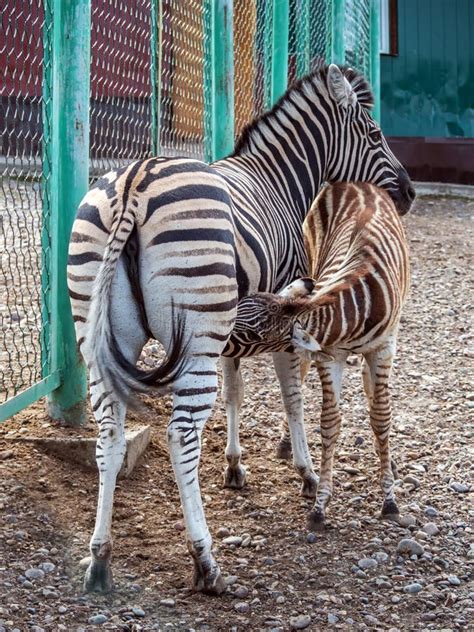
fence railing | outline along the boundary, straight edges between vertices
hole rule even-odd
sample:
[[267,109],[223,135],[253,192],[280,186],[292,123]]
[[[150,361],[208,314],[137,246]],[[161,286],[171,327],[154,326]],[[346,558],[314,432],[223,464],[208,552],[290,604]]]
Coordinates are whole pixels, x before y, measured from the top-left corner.
[[160,154],[193,156],[210,162],[229,153],[243,126],[274,103],[292,80],[306,73],[319,61],[351,64],[371,78],[377,98],[379,85],[378,0],[237,0],[67,0],[4,0],[1,26],[4,35],[0,49],[0,136],[0,249],[2,254],[0,323],[1,329],[0,422],[42,397],[47,396],[51,415],[73,425],[85,420],[86,370],[77,354],[66,284],[67,244],[77,205],[90,184],[99,174],[135,159]]

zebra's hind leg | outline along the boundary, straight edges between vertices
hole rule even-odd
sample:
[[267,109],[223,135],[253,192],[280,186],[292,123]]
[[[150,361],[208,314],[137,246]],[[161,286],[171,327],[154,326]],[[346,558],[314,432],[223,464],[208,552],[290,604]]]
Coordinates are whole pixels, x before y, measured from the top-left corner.
[[96,371],[92,369],[90,375],[91,404],[99,426],[99,436],[96,447],[96,459],[99,471],[100,480],[95,528],[90,543],[91,561],[85,575],[84,586],[85,591],[109,592],[113,587],[111,567],[112,544],[111,529],[113,506],[113,501],[116,479],[124,458],[126,447],[124,431],[125,406],[115,398],[113,393],[104,389],[104,383]]
[[302,485],[301,492],[304,497],[315,498],[318,479],[314,471],[312,462],[307,443],[304,421],[303,401],[301,387],[300,359],[298,355],[286,353],[274,353],[273,358],[275,369],[280,383],[281,391],[290,433],[294,467],[302,478]]
[[333,482],[333,463],[337,439],[340,433],[341,419],[339,404],[342,382],[342,377],[346,357],[317,363],[319,373],[321,381],[323,397],[321,415],[321,439],[322,445],[321,458],[320,479],[318,484],[315,504],[308,517],[308,527],[312,530],[321,530],[324,526],[326,508],[332,494]]
[[244,486],[246,478],[246,471],[241,462],[241,450],[239,438],[239,414],[244,395],[244,386],[240,369],[240,363],[239,359],[221,357],[221,361],[223,373],[223,396],[226,408],[227,422],[227,443],[225,452],[226,458],[228,464],[225,470],[224,477],[224,486],[229,488],[240,489]]
[[173,389],[173,412],[168,428],[168,442],[171,459],[179,491],[187,534],[187,545],[194,562],[194,571],[193,588],[204,593],[217,595],[223,593],[226,587],[219,568],[211,552],[212,540],[206,523],[200,490],[198,471],[201,448],[201,433],[215,403],[217,388],[216,362],[209,359],[203,359],[188,366],[187,370],[175,383]]
[[384,498],[381,515],[384,519],[399,520],[399,510],[395,498],[393,465],[390,454],[389,443],[389,437],[391,426],[391,405],[389,389],[389,381],[395,350],[395,341],[392,337],[387,343],[380,348],[364,355],[363,375],[365,390],[368,395],[370,422],[374,435],[375,449],[380,461],[380,482]]

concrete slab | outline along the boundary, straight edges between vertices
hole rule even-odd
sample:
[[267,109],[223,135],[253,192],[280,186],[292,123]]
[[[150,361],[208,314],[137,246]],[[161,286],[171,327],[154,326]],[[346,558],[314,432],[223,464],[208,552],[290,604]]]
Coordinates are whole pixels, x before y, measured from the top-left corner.
[[[70,461],[91,469],[97,470],[95,455],[96,439],[92,437],[85,437],[75,436],[57,438],[53,437],[43,438],[38,437],[16,438],[13,440],[24,442],[33,443],[38,447],[65,460]],[[119,474],[119,478],[127,478],[131,473],[150,442],[151,432],[150,426],[142,426],[126,432],[125,435],[127,445],[125,459]]]

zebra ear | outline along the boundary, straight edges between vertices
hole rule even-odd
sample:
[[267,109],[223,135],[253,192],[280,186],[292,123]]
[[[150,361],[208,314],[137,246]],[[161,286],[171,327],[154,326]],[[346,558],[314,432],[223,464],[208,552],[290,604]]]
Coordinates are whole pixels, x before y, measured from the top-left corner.
[[310,334],[297,322],[294,326],[292,334],[291,341],[295,348],[301,350],[305,350],[311,352],[318,352],[321,348],[319,344],[314,337]]
[[345,108],[350,105],[354,105],[357,101],[357,96],[355,93],[351,84],[344,75],[338,66],[334,64],[330,64],[328,70],[328,89],[331,96],[340,106]]

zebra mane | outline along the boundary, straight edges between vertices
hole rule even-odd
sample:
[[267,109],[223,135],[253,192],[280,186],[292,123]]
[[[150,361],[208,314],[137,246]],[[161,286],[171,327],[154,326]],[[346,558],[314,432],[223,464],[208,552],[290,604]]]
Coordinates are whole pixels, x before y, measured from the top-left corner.
[[[311,92],[323,95],[328,93],[327,87],[328,65],[319,65],[310,73],[292,83],[285,93],[270,110],[255,118],[247,125],[243,129],[236,142],[232,156],[239,155],[249,148],[253,137],[256,130],[261,128],[277,114],[286,105],[290,110],[292,105],[292,98],[298,95],[304,96]],[[374,98],[370,85],[362,74],[349,67],[338,65],[339,68],[351,85],[361,106],[369,110],[374,106]]]

